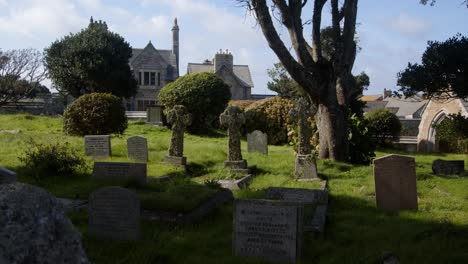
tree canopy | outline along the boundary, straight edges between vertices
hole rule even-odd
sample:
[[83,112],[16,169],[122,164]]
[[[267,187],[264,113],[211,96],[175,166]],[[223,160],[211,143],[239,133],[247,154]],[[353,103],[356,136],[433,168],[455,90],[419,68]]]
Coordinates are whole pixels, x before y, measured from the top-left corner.
[[433,41],[428,41],[428,46],[422,57],[422,63],[408,64],[407,68],[398,73],[397,85],[400,86],[399,91],[406,96],[411,96],[421,92],[428,97],[433,97],[443,99],[453,98],[454,97],[468,99],[468,39],[459,34],[443,42]]
[[132,49],[128,43],[119,35],[108,30],[107,23],[100,21],[95,21],[91,18],[88,27],[75,34],[71,34],[63,38],[52,43],[51,46],[45,49],[45,53],[46,65],[53,83],[58,90],[63,93],[78,97],[83,94],[96,92],[107,93],[126,98],[133,96],[136,92],[137,86],[136,81],[128,64],[132,54]]

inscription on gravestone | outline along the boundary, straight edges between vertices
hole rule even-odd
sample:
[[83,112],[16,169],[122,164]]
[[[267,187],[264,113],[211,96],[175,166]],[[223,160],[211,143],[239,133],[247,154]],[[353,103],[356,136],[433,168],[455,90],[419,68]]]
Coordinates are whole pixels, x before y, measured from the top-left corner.
[[262,257],[272,261],[291,262],[295,262],[300,256],[301,250],[303,207],[295,204],[280,201],[262,200],[256,200],[236,199],[234,206],[234,220],[233,247],[234,255],[239,256],[251,256]]
[[268,153],[268,149],[267,134],[262,132],[258,130],[256,130],[251,133],[247,133],[248,152],[258,152],[267,155]]
[[89,197],[88,213],[89,217],[89,225],[88,230],[91,235],[103,239],[132,240],[137,240],[140,235],[139,219],[140,215],[140,206],[139,201],[135,193],[123,188],[122,187],[111,187],[106,187],[99,189],[92,193]]
[[162,118],[162,107],[160,106],[148,106],[147,109],[147,123],[150,124],[155,125],[159,125],[157,126],[163,125]]
[[281,200],[298,203],[304,204],[323,203],[327,203],[328,199],[328,195],[326,191],[322,190],[316,190],[297,188],[272,187],[271,187],[269,187],[266,192],[267,199]]
[[387,156],[374,160],[374,173],[375,183],[376,203],[378,208],[389,211],[412,210],[417,210],[418,206],[417,199],[416,176],[415,165],[415,159],[411,157],[396,155],[387,155]]
[[148,160],[148,147],[147,140],[145,137],[139,136],[134,136],[127,139],[128,157],[130,159],[136,160],[138,161],[147,162]]
[[112,181],[133,181],[141,185],[146,185],[147,173],[147,163],[137,163],[115,162],[95,162],[93,170],[93,178],[97,180]]
[[110,135],[88,135],[84,137],[85,145],[85,154],[86,156],[90,156],[94,158],[107,158],[111,156],[111,146]]

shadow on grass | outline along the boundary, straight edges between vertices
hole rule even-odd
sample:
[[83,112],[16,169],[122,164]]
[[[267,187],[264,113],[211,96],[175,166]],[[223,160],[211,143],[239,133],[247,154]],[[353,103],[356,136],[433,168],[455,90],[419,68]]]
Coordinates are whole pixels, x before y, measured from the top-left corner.
[[216,163],[213,161],[206,161],[208,162],[203,162],[203,164],[191,162],[187,164],[187,173],[189,177],[197,177],[208,174],[210,172],[210,168],[212,168]]
[[207,138],[222,138],[227,136],[226,132],[222,130],[212,129],[204,129],[202,130],[188,131],[191,135],[200,136],[198,137]]

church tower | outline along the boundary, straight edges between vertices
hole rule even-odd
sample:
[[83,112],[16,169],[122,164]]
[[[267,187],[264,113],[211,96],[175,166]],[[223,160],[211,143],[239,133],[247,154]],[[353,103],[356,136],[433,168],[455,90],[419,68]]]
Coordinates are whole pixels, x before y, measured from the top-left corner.
[[179,76],[179,27],[177,23],[177,18],[175,18],[174,21],[174,25],[172,29],[172,38],[173,44],[172,51],[173,53],[176,57],[177,72],[177,76]]

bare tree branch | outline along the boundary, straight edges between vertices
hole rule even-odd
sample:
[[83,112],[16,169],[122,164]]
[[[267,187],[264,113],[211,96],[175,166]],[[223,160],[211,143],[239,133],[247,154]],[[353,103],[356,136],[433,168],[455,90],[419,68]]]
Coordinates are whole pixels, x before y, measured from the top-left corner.
[[312,24],[313,22],[312,37],[312,55],[315,62],[320,62],[322,59],[321,37],[321,29],[322,11],[325,4],[327,0],[315,0],[313,13]]

